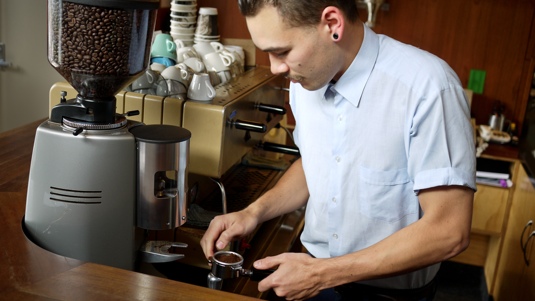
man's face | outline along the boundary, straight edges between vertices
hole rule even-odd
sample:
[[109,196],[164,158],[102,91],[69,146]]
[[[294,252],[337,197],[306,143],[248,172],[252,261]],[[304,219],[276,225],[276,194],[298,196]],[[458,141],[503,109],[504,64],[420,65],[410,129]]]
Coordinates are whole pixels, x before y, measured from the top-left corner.
[[293,82],[300,83],[306,90],[316,90],[327,84],[333,77],[336,72],[328,46],[330,41],[329,37],[326,38],[322,32],[315,27],[289,27],[282,19],[275,8],[269,5],[261,9],[262,10],[255,16],[246,18],[248,28],[252,37],[254,44],[260,49],[268,53],[270,60],[272,73],[284,75]]

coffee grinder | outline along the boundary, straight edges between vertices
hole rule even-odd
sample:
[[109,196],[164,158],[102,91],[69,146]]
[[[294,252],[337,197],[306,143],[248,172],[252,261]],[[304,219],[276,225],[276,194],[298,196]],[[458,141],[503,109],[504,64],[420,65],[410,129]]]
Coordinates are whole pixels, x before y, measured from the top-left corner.
[[60,103],[51,109],[50,118],[37,128],[31,163],[24,226],[26,235],[39,246],[62,256],[133,270],[139,261],[156,262],[172,261],[181,258],[181,254],[168,253],[171,247],[185,247],[185,244],[146,240],[149,230],[170,230],[186,223],[186,198],[190,132],[183,128],[166,125],[146,125],[128,120],[127,116],[136,113],[116,114],[116,94],[144,71],[148,66],[151,43],[159,0],[48,0],[48,61],[79,92],[76,97],[68,100],[63,92]]

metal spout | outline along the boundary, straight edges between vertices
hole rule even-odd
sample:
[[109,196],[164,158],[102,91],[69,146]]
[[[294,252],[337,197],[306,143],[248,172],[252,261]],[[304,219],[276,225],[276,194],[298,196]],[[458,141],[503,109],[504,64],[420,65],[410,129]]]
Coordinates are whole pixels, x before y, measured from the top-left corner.
[[220,290],[222,289],[222,278],[217,277],[210,272],[207,276],[207,287],[211,289]]

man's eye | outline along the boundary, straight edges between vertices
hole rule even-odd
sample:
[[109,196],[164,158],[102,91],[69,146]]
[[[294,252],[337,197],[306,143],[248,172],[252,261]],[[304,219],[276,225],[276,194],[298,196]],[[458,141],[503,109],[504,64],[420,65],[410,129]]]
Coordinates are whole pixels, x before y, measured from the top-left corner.
[[283,57],[287,55],[288,53],[288,51],[284,51],[282,52],[274,53],[274,55],[280,58],[281,57]]

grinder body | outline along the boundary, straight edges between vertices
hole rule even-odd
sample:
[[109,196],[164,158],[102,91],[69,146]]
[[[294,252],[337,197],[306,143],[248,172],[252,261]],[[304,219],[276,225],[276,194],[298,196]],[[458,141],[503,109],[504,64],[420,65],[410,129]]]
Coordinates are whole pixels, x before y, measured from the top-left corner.
[[46,121],[37,128],[31,164],[25,219],[25,226],[28,234],[35,243],[52,252],[62,255],[86,261],[91,261],[127,269],[134,269],[136,253],[135,222],[136,200],[136,144],[134,136],[126,128],[111,130],[85,131],[77,136],[60,124]]

